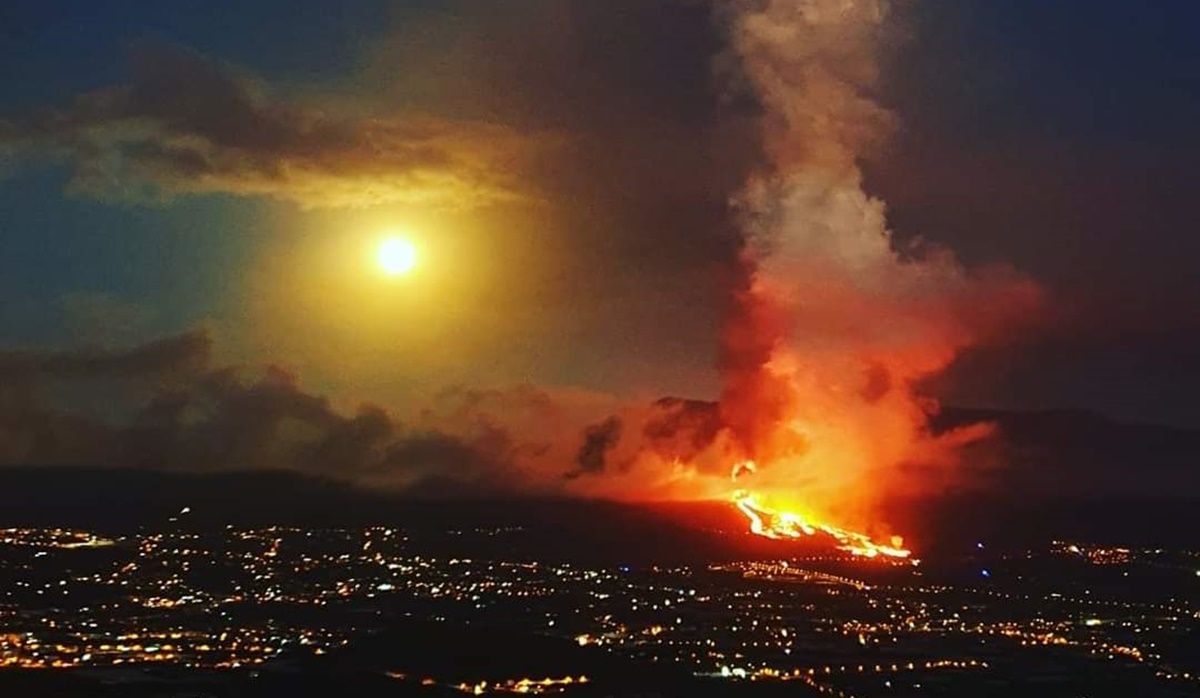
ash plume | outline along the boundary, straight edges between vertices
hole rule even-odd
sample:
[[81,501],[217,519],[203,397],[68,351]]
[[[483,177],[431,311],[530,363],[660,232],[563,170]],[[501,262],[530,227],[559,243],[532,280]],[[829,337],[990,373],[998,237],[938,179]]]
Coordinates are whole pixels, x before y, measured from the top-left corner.
[[1031,281],[1007,267],[968,269],[949,250],[919,240],[902,244],[888,227],[885,203],[865,192],[860,162],[898,126],[898,120],[872,96],[881,76],[878,51],[889,30],[890,3],[885,0],[746,0],[732,4],[730,48],[764,111],[760,122],[768,164],[748,181],[735,202],[743,222],[745,279],[725,328],[722,344],[723,391],[719,406],[733,453],[760,463],[755,488],[776,492],[820,511],[857,518],[884,494],[938,486],[947,479],[957,445],[987,432],[978,424],[935,438],[926,425],[937,403],[914,392],[914,382],[943,370],[959,352],[1007,330],[1036,307],[1040,292]]
[[[850,524],[866,522],[881,496],[939,487],[954,477],[959,447],[989,433],[987,424],[968,424],[935,433],[927,425],[938,406],[916,386],[945,369],[960,352],[1007,333],[1039,306],[1039,289],[1008,267],[967,268],[943,246],[893,235],[884,203],[866,192],[859,163],[902,125],[875,97],[893,6],[885,0],[728,0],[717,14],[729,38],[720,73],[756,106],[758,137],[721,139],[721,153],[743,142],[761,143],[764,160],[732,202],[739,221],[738,274],[720,339],[721,394],[715,402],[670,398],[633,402],[579,391],[523,386],[508,390],[451,390],[404,420],[378,405],[346,410],[304,390],[289,373],[211,366],[206,334],[190,334],[122,352],[0,354],[0,463],[94,463],[183,469],[290,468],[418,492],[426,484],[452,481],[492,491],[529,494],[560,493],[630,499],[729,498],[731,468],[741,460],[754,459],[753,487]],[[428,121],[402,113],[379,119],[328,113],[266,97],[253,85],[198,55],[168,51],[140,66],[131,83],[90,93],[40,119],[0,120],[0,145],[51,150],[75,165],[75,184],[88,190],[150,186],[164,196],[199,191],[272,196],[310,207],[460,199],[473,206],[528,195],[513,183],[509,165],[530,154],[528,139],[507,127],[484,121]],[[624,172],[617,157],[604,169],[607,206],[627,200],[652,225],[677,226],[675,201],[694,201],[696,195],[657,196],[671,187],[708,193],[740,179],[740,157],[698,157],[689,152],[660,169]],[[64,410],[51,399],[50,383],[119,381],[129,404],[107,415]],[[673,252],[694,247],[729,248],[716,225],[700,236],[688,217],[689,244],[669,247]],[[588,146],[601,155],[628,134],[591,127]],[[579,120],[591,123],[594,93],[579,88]],[[551,101],[532,89],[514,113]],[[693,174],[699,163],[716,173],[715,184]],[[644,128],[640,138],[662,147],[656,130]],[[648,203],[641,197],[651,187],[665,187]],[[625,123],[618,109],[599,121]]]
[[584,432],[584,440],[576,459],[576,469],[568,473],[567,478],[573,478],[586,473],[599,473],[605,471],[607,454],[619,441],[622,429],[622,421],[617,416],[611,416],[601,422],[587,427]]

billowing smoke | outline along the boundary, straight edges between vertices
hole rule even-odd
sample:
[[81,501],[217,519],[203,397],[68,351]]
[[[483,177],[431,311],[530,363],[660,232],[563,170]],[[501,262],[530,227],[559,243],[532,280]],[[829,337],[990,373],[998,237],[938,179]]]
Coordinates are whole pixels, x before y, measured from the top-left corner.
[[622,428],[622,421],[617,416],[611,416],[601,422],[586,428],[584,434],[584,442],[576,458],[577,469],[567,474],[570,479],[586,473],[599,473],[605,469],[608,452],[618,443]]
[[[450,391],[422,413],[403,419],[375,406],[347,413],[304,391],[286,374],[274,370],[258,378],[207,364],[207,338],[196,334],[124,353],[0,355],[0,417],[0,463],[95,462],[183,468],[292,467],[374,483],[429,490],[457,483],[506,492],[566,493],[635,499],[728,497],[733,465],[752,458],[758,466],[746,485],[799,510],[870,528],[873,508],[882,496],[938,486],[953,474],[957,447],[988,432],[984,425],[933,435],[926,424],[937,406],[913,387],[946,367],[958,353],[1007,331],[1038,304],[1038,289],[1008,268],[967,269],[944,247],[895,237],[887,226],[885,204],[865,191],[859,162],[900,124],[873,96],[881,75],[878,52],[890,28],[887,0],[729,0],[720,14],[729,31],[728,65],[758,104],[764,164],[734,198],[742,232],[741,275],[721,337],[722,392],[717,403],[671,398],[640,405],[567,390]],[[93,167],[92,151],[118,154],[116,160],[170,189],[267,193],[311,206],[371,202],[309,200],[331,178],[356,185],[378,177],[408,193],[410,180],[456,182],[469,189],[492,190],[496,167],[446,167],[477,156],[475,143],[495,140],[487,128],[451,138],[405,123],[330,120],[263,100],[195,57],[184,56],[130,87],[103,91],[66,110],[42,133],[15,122],[0,123],[0,141],[51,141],[79,163],[81,178]],[[56,409],[47,397],[60,382],[119,379],[137,393],[125,413],[95,418]],[[181,117],[168,108],[173,84],[159,73],[173,66],[210,77],[202,83],[258,128],[228,132],[204,109]],[[183,177],[194,160],[204,165],[199,178]],[[279,176],[277,161],[302,179]]]
[[761,122],[768,164],[747,183],[736,202],[743,219],[745,280],[724,333],[722,366],[725,386],[719,407],[735,452],[760,464],[754,487],[809,511],[865,520],[879,497],[943,482],[957,445],[987,432],[983,425],[935,438],[927,428],[927,417],[937,404],[914,393],[914,383],[945,368],[960,351],[1008,329],[1037,305],[1039,291],[1029,280],[1006,268],[966,269],[949,250],[917,240],[902,245],[888,228],[884,203],[865,192],[859,162],[897,126],[897,119],[872,97],[881,73],[877,54],[888,29],[888,0],[745,0],[734,5],[731,46],[764,111]]
[[938,403],[915,392],[918,382],[945,369],[959,352],[1009,331],[1039,305],[1039,289],[1028,279],[1006,267],[966,268],[950,250],[915,239],[900,241],[888,227],[884,202],[866,193],[860,164],[900,123],[873,96],[881,76],[878,54],[890,31],[888,0],[734,0],[722,13],[729,29],[735,88],[751,91],[761,108],[760,126],[766,162],[733,200],[743,233],[742,274],[721,338],[722,393],[717,404],[668,399],[624,415],[626,440],[606,447],[608,485],[592,485],[607,494],[635,492],[645,496],[720,497],[730,495],[733,466],[752,459],[758,467],[740,469],[739,481],[785,509],[879,532],[877,506],[886,495],[907,496],[938,489],[953,480],[960,446],[989,434],[987,423],[933,434],[927,424]]

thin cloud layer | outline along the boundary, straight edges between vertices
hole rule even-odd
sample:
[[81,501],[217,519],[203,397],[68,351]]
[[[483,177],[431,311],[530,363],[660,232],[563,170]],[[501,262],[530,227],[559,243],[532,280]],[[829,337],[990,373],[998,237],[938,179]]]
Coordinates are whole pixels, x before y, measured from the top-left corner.
[[484,122],[453,121],[408,114],[366,116],[290,103],[270,96],[259,85],[193,51],[166,45],[143,46],[133,55],[133,79],[129,84],[101,89],[77,96],[69,106],[45,109],[0,122],[0,147],[55,154],[73,167],[72,189],[105,198],[162,199],[182,194],[213,193],[269,197],[294,202],[303,207],[358,207],[395,202],[452,208],[467,208],[528,197],[513,177],[532,150],[532,141],[510,128]]

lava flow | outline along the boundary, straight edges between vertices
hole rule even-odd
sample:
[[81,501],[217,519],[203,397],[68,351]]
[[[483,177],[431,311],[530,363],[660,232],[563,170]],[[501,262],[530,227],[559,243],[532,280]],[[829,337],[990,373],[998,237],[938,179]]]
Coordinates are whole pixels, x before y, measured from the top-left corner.
[[[860,557],[873,558],[881,555],[894,558],[910,558],[911,551],[902,547],[904,542],[900,536],[892,536],[889,544],[874,543],[869,536],[825,523],[810,521],[793,512],[775,510],[761,504],[753,493],[740,488],[732,494],[733,503],[750,519],[750,530],[754,534],[774,539],[794,539],[823,533],[837,540],[839,549]],[[751,460],[736,464],[732,472],[732,479],[736,481],[743,472],[754,473],[757,465]]]

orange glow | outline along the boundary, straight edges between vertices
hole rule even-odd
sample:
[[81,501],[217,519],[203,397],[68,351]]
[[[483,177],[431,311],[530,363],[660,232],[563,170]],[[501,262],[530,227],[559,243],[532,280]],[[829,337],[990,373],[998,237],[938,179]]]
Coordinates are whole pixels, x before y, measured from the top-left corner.
[[[754,534],[773,539],[794,539],[823,533],[837,541],[839,549],[860,557],[873,558],[881,555],[896,558],[910,558],[911,551],[902,547],[903,539],[899,536],[892,536],[888,545],[876,543],[867,535],[814,520],[791,511],[772,509],[762,504],[754,493],[740,488],[733,493],[732,500],[750,521],[750,530]],[[753,461],[745,461],[734,466],[732,476],[735,481],[742,473],[754,473],[757,468]]]

